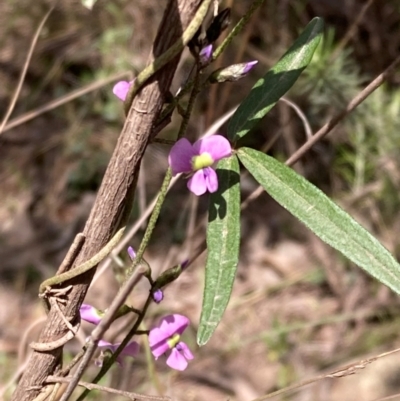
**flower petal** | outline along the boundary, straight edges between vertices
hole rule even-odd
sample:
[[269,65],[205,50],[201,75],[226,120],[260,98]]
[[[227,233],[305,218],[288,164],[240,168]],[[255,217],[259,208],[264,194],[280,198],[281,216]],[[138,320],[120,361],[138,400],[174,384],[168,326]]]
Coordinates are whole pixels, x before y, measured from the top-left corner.
[[200,65],[203,67],[207,65],[211,58],[213,49],[213,45],[211,44],[202,49],[199,53],[199,57]]
[[197,196],[203,195],[207,190],[206,180],[204,174],[203,169],[199,169],[201,170],[196,171],[194,175],[188,180],[187,185],[188,189]]
[[152,297],[154,302],[158,304],[163,300],[164,296],[164,294],[162,290],[160,289],[158,289],[153,292],[152,293]]
[[[136,356],[139,351],[139,345],[136,341],[131,341],[122,351],[119,355],[116,360],[119,365],[123,367],[124,358],[128,356],[132,357]],[[113,344],[103,340],[99,340],[98,344],[98,348],[103,352],[107,350],[111,351],[113,353],[116,351],[120,344],[121,343],[117,343]],[[102,360],[99,360],[95,363],[99,366],[102,366]]]
[[192,171],[191,159],[195,155],[192,144],[185,138],[182,138],[176,142],[171,149],[169,154],[168,161],[170,166],[172,170],[172,174],[175,175],[179,173],[188,172]]
[[132,261],[136,258],[136,253],[132,247],[130,245],[127,250],[128,254]]
[[[121,356],[129,356],[133,357],[137,355],[139,351],[140,346],[139,345],[136,341],[131,341],[122,351],[120,355]],[[119,344],[118,345],[119,347]]]
[[148,336],[150,348],[152,353],[155,358],[156,359],[168,351],[170,348],[167,342],[169,336],[166,336],[164,332],[159,328],[155,328],[151,329]]
[[179,342],[176,346],[175,348],[181,353],[182,353],[184,357],[188,360],[190,360],[194,359],[194,357],[186,343],[182,342]]
[[177,334],[181,335],[190,323],[190,320],[186,317],[182,315],[176,314],[171,314],[173,315],[168,315],[162,318],[158,327],[151,329],[148,336],[150,348],[153,355],[156,359],[160,356],[167,352],[170,348],[168,341],[172,337]]
[[130,82],[126,81],[120,81],[114,85],[113,90],[113,94],[119,98],[120,100],[125,101],[127,95],[131,85],[132,85],[133,81]]
[[207,190],[211,193],[215,193],[218,189],[218,179],[216,171],[213,168],[209,167],[204,169],[203,168],[205,180],[207,188]]
[[258,62],[258,60],[253,60],[255,61],[248,62],[246,63],[244,68],[243,70],[243,74],[247,74]]
[[185,316],[178,314],[172,314],[166,316],[161,319],[159,327],[169,338],[173,336],[178,333],[178,334],[182,334],[187,327],[190,323],[190,320]]
[[209,153],[214,161],[217,161],[223,158],[230,156],[232,152],[230,143],[226,138],[220,135],[215,135],[200,139],[194,143],[193,147],[195,154],[201,154],[205,152]]
[[80,313],[81,319],[93,324],[98,325],[101,320],[103,316],[103,313],[92,306],[88,304],[82,304],[80,308]]
[[101,348],[110,349],[113,353],[115,349],[113,344],[104,340],[99,340],[98,344],[98,348],[101,349]]
[[185,357],[175,348],[173,348],[166,362],[168,366],[176,370],[182,371],[186,369],[188,364],[188,363]]

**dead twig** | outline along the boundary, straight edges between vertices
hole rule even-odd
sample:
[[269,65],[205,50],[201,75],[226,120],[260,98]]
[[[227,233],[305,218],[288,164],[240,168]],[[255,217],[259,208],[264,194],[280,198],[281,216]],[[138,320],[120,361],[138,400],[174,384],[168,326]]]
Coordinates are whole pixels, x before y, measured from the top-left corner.
[[14,109],[16,103],[20,94],[25,77],[36,45],[40,34],[48,18],[54,9],[56,4],[55,2],[50,8],[43,18],[38,27],[35,33],[30,46],[25,63],[24,64],[19,81],[9,105],[8,109],[4,118],[0,126],[0,135],[1,135],[6,124],[10,116]]
[[[169,90],[179,59],[180,53],[152,77],[140,90],[133,102],[117,144],[106,171],[94,205],[83,231],[86,239],[73,267],[78,266],[88,260],[107,244],[115,232],[124,225],[131,208],[141,161],[163,107],[164,100]],[[153,48],[150,62],[158,57],[179,40],[195,14],[201,0],[169,0]],[[60,367],[62,347],[48,352],[33,352],[25,371],[12,398],[13,401],[31,401],[37,396],[47,377],[53,374]],[[74,285],[68,296],[66,305],[62,307],[62,312],[76,322],[80,306],[85,296],[94,273],[94,269],[71,280],[66,285]],[[48,343],[61,337],[69,331],[56,310],[51,310],[46,323],[37,342]],[[137,113],[136,109],[143,110],[146,106],[146,113]]]
[[[165,396],[157,396],[145,395],[116,389],[87,382],[79,381],[78,384],[79,386],[84,387],[89,390],[97,390],[112,394],[120,395],[134,401],[138,400],[151,401],[170,401],[172,398]],[[72,377],[49,376],[46,381],[46,383],[69,383],[72,379]]]
[[332,118],[316,133],[303,145],[286,161],[286,165],[291,166],[297,162],[308,150],[336,127],[336,125],[358,106],[382,84],[394,70],[400,61],[400,56],[398,56],[386,70],[379,75],[356,96],[349,102],[345,109]]
[[398,352],[400,351],[400,348],[389,351],[367,359],[362,360],[356,363],[345,366],[326,374],[322,374],[310,379],[305,380],[282,389],[258,398],[251,400],[254,401],[262,401],[273,398],[279,395],[285,394],[292,391],[327,378],[337,378],[355,374],[360,370],[363,369],[370,364],[379,359]]

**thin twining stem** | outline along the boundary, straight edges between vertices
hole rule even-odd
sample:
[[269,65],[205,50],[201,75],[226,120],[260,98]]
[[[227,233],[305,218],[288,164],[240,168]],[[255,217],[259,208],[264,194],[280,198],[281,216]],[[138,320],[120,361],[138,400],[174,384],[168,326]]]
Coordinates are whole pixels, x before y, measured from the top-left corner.
[[[153,401],[171,401],[170,397],[164,396],[157,396],[145,395],[116,389],[109,387],[103,386],[96,384],[82,381],[78,381],[78,386],[84,387],[88,390],[97,390],[105,392],[122,396],[134,401],[136,400]],[[72,380],[72,376],[64,377],[54,376],[50,376],[46,379],[46,383],[68,383]]]

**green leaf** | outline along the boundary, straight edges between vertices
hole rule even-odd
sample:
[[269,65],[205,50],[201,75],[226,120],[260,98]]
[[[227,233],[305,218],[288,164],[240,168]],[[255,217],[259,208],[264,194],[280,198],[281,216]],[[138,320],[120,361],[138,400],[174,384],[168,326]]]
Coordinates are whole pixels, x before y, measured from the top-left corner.
[[314,52],[322,36],[323,22],[322,18],[314,18],[298,38],[284,55],[272,69],[262,78],[256,83],[247,97],[238,108],[230,120],[228,127],[228,138],[235,141],[247,134],[258,121],[263,118],[276,103],[293,85],[301,73],[311,61]]
[[325,242],[339,251],[349,259],[369,273],[374,277],[400,295],[400,266],[387,249],[373,236],[349,215],[322,192],[303,177],[290,168],[274,159],[258,151],[247,148],[243,148],[238,151],[239,159],[248,170],[267,192],[281,205],[306,225],[312,231]]
[[220,321],[230,298],[237,267],[239,255],[240,233],[240,186],[239,165],[236,155],[219,161],[217,172],[219,183],[218,191],[210,195],[209,208],[209,218],[207,230],[207,257],[204,292],[202,310],[197,337],[197,342],[201,346],[207,343]]

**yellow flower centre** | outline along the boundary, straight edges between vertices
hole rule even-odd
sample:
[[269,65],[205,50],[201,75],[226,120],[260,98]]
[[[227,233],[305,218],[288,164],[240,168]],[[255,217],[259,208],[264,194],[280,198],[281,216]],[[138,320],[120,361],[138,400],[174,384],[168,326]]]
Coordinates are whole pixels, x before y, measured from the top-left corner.
[[200,155],[194,156],[193,156],[191,161],[192,165],[192,169],[195,171],[211,166],[214,162],[214,161],[211,156],[208,152],[205,152]]
[[169,338],[167,342],[170,349],[174,348],[178,343],[180,339],[180,335],[176,333],[170,338]]

